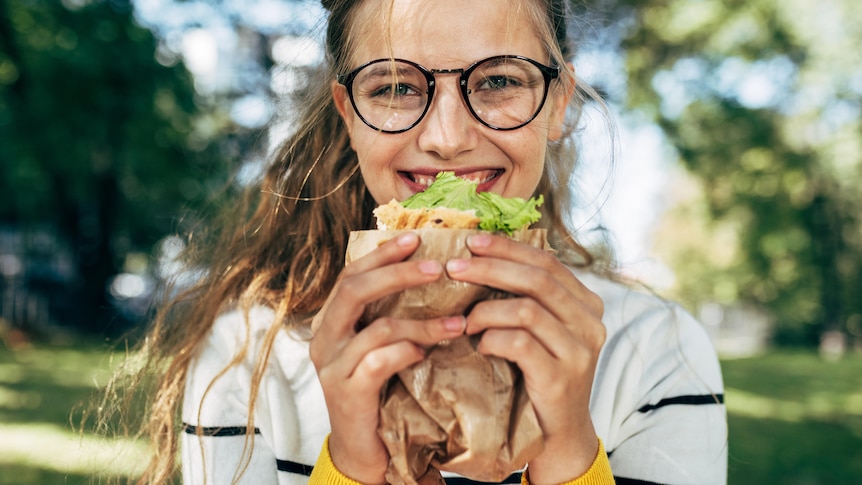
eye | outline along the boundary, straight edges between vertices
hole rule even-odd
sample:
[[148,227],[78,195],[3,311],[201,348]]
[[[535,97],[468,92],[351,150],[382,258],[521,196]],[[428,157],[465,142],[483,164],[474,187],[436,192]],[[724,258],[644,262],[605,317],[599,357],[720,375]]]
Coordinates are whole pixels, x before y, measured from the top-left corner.
[[396,84],[388,83],[370,91],[370,97],[379,97],[383,96],[390,97],[400,97],[421,94],[415,89],[407,84],[400,83]]
[[521,82],[514,78],[502,75],[493,75],[484,77],[481,83],[477,87],[477,89],[484,89],[497,90],[522,86]]

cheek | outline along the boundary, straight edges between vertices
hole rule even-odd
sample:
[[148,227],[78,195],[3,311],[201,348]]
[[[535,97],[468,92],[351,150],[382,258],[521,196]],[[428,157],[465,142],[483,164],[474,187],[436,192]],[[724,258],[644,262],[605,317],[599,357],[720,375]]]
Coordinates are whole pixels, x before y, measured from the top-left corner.
[[365,171],[369,171],[379,170],[388,166],[393,162],[402,148],[398,140],[381,133],[360,127],[354,133],[352,140],[352,146],[356,153],[361,168]]
[[518,137],[510,139],[507,145],[507,155],[512,163],[513,172],[506,191],[508,196],[516,196],[524,198],[528,198],[532,196],[542,176],[544,169],[547,141],[547,130],[526,129]]
[[405,152],[405,146],[400,136],[392,136],[357,127],[353,140],[353,147],[356,153],[360,171],[370,193],[378,203],[385,203],[397,196],[396,189],[398,178],[398,174],[395,168],[399,159]]

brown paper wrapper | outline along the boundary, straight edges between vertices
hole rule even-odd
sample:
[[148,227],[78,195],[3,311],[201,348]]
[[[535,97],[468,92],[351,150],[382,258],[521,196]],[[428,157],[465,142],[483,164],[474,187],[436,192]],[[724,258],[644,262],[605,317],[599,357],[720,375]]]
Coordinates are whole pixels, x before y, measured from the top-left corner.
[[[387,482],[394,485],[427,485],[444,483],[439,470],[451,471],[477,481],[498,482],[525,465],[543,449],[542,432],[525,390],[521,373],[517,366],[503,359],[479,354],[475,348],[480,336],[464,336],[430,347],[425,359],[394,376],[382,391],[379,433],[390,454],[390,464],[386,476]],[[484,286],[452,280],[445,275],[440,280],[419,287],[411,288],[368,305],[362,319],[368,323],[381,316],[421,319],[466,314],[475,303],[487,299],[509,297],[506,293]],[[420,246],[410,259],[435,259],[443,263],[450,259],[471,258],[465,239],[479,230],[419,229]],[[346,258],[348,264],[405,231],[357,231],[350,234]],[[518,232],[512,237],[537,247],[547,249],[546,230],[535,229]]]

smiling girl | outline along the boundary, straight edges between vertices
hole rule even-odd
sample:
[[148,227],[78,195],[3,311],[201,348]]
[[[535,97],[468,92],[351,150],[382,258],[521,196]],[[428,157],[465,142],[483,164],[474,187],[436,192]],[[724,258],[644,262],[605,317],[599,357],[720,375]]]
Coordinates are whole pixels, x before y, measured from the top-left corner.
[[[633,291],[591,271],[593,259],[566,225],[573,202],[568,186],[575,162],[573,127],[590,90],[576,81],[567,38],[565,3],[559,0],[324,0],[328,12],[326,83],[313,84],[297,129],[276,154],[261,185],[238,211],[219,246],[207,253],[208,277],[163,309],[149,337],[150,369],[159,369],[160,380],[148,422],[155,454],[143,481],[162,484],[174,473],[176,452],[182,442],[182,469],[185,483],[383,483],[389,457],[377,433],[381,386],[399,371],[423,359],[426,347],[457,336],[482,334],[478,351],[511,361],[519,367],[544,436],[544,451],[503,483],[725,483],[726,426],[718,361],[700,325],[677,306]],[[540,226],[548,229],[553,254],[492,234],[471,237],[466,244],[474,257],[440,262],[406,260],[421,243],[416,234],[401,236],[345,267],[344,256],[349,231],[373,228],[372,209],[393,199],[403,200],[425,188],[440,170],[478,183],[478,189],[512,197],[545,196]],[[481,302],[468,313],[429,320],[379,319],[356,331],[364,306],[382,297],[441,278],[444,272],[451,278],[513,293],[514,298]],[[453,476],[450,483],[471,483]]]

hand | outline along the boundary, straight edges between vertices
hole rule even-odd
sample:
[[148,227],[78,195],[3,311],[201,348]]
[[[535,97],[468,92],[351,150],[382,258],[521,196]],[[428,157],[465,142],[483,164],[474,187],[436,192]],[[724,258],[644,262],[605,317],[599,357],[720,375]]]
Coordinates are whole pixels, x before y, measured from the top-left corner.
[[431,282],[442,276],[442,266],[437,261],[404,261],[419,246],[417,234],[408,233],[385,243],[370,253],[348,265],[343,271],[325,303],[312,322],[313,337],[310,346],[310,357],[316,368],[327,404],[332,429],[329,442],[333,464],[346,476],[366,484],[383,483],[389,459],[385,448],[377,433],[381,388],[394,374],[423,359],[425,347],[463,334],[466,322],[463,316],[418,321],[403,319],[379,318],[357,333],[356,327],[366,305],[376,300],[407,288]]
[[475,257],[463,260],[450,260],[445,267],[450,278],[489,286],[517,295],[513,298],[484,301],[476,305],[467,317],[467,334],[476,334],[484,331],[478,349],[481,353],[497,356],[516,363],[524,375],[526,390],[535,409],[545,437],[545,450],[529,463],[530,483],[558,483],[570,480],[583,474],[593,462],[598,449],[598,442],[589,413],[589,399],[598,357],[606,335],[602,321],[603,301],[588,289],[553,254],[504,237],[479,234],[468,239],[468,247]]

